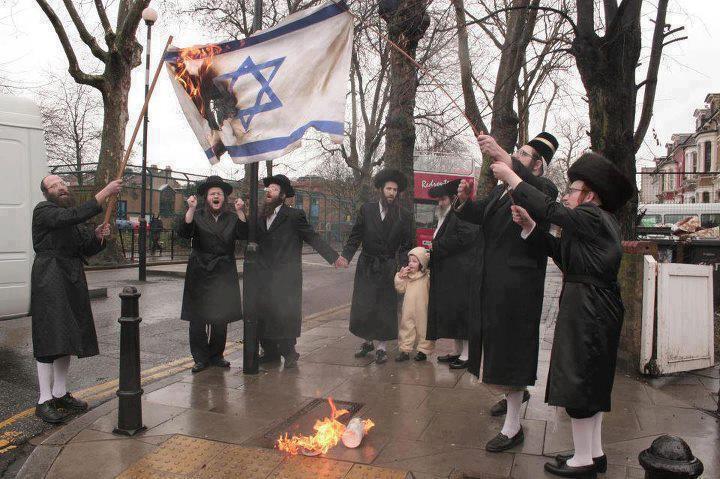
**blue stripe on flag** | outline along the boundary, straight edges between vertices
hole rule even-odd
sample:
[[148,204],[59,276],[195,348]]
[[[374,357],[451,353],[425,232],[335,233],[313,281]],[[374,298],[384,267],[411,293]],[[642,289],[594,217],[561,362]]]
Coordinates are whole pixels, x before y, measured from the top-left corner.
[[314,128],[318,131],[330,134],[340,135],[344,135],[344,125],[342,122],[328,121],[311,121],[292,132],[289,136],[272,138],[264,140],[260,140],[239,145],[234,145],[226,146],[228,153],[234,158],[252,156],[269,152],[282,150],[289,145],[301,139],[308,128]]
[[[344,1],[336,3],[332,3],[310,15],[266,33],[262,33],[245,39],[231,41],[217,44],[221,49],[218,55],[253,46],[310,26],[328,19],[345,12],[349,9]],[[176,62],[179,58],[179,52],[167,52],[163,61]],[[203,57],[197,57],[196,59],[200,59]]]

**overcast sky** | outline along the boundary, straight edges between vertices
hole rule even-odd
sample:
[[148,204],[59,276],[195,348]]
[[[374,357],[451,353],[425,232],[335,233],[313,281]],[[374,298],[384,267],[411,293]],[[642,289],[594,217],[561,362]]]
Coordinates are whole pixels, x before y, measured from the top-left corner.
[[[663,154],[665,144],[674,132],[691,132],[694,128],[693,110],[702,107],[706,93],[720,92],[720,0],[671,0],[668,22],[674,26],[685,25],[689,39],[669,46],[661,66],[653,119],[644,145],[638,154],[638,159],[644,159]],[[35,2],[31,0],[0,0],[0,37],[4,42],[0,62],[0,70],[14,81],[34,85],[41,85],[44,71],[67,72],[67,62],[53,29]],[[149,164],[170,165],[176,170],[206,173],[211,170],[204,154],[188,125],[179,107],[167,74],[163,70],[152,99],[150,113]],[[180,47],[226,40],[202,31],[161,11],[161,17],[153,29],[152,66],[154,70],[160,52],[169,34],[174,36],[173,44]],[[127,128],[130,133],[143,100],[144,66],[134,71],[130,102],[130,121]],[[653,26],[649,19],[655,15],[654,2],[647,2],[643,7],[644,48],[648,46]],[[301,153],[286,162],[295,166],[295,174],[303,171]],[[225,156],[221,163],[225,172],[232,168],[232,162]],[[146,26],[141,25],[137,37],[144,43]],[[653,128],[657,133],[660,146],[655,143]],[[84,50],[83,45],[78,45],[78,51]],[[97,27],[94,21],[88,27]],[[93,66],[92,60],[84,65]],[[75,37],[76,32],[69,26]]]

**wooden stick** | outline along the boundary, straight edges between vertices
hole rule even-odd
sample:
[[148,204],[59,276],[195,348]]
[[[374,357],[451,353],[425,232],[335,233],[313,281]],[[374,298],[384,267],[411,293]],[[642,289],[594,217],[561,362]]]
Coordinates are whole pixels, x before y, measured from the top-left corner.
[[[149,102],[164,62],[165,55],[174,37],[171,34],[168,38],[148,92],[145,98],[144,104],[139,114],[127,149],[126,150],[115,179],[121,179],[130,156],[137,135],[145,114],[148,108]],[[117,201],[117,195],[113,195],[108,201],[103,224],[109,224],[110,218]]]

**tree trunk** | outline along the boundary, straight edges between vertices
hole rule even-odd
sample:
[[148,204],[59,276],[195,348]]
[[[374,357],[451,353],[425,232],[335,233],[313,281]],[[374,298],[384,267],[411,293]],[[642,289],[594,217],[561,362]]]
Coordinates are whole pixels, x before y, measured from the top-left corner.
[[[573,42],[572,49],[580,75],[588,96],[591,149],[607,157],[611,161],[634,183],[636,170],[634,143],[635,111],[637,95],[635,72],[641,49],[640,12],[639,3],[633,8],[632,2],[623,6],[609,26],[606,35],[602,38],[598,37],[593,30],[583,28],[583,24],[579,22],[580,29]],[[636,237],[634,225],[637,209],[637,191],[633,197],[618,214],[624,240]]]
[[[409,208],[413,207],[414,193],[413,182],[414,164],[414,148],[416,137],[414,118],[415,102],[418,82],[417,69],[408,59],[394,48],[390,49],[390,77],[391,87],[389,96],[385,143],[384,161],[386,166],[399,169],[408,178],[408,188],[405,193],[403,202]],[[425,0],[401,0],[396,10],[382,14],[388,26],[389,38],[412,58],[416,57],[417,46],[429,25],[429,17],[426,12]]]

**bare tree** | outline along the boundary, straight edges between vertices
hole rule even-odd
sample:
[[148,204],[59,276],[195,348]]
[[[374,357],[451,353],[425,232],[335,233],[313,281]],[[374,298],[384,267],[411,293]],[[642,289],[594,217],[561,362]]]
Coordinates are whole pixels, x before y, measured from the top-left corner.
[[76,174],[78,185],[83,187],[83,165],[97,161],[102,133],[102,117],[103,109],[101,97],[89,86],[75,83],[63,77],[50,74],[48,87],[42,89],[39,94],[41,111],[45,130],[45,141],[49,165],[68,165]]
[[556,132],[559,144],[559,148],[553,158],[545,175],[557,186],[559,191],[563,191],[567,183],[567,171],[574,161],[585,151],[589,148],[589,138],[587,130],[587,122],[580,120],[568,121],[566,120],[556,119],[555,123],[557,126]]

